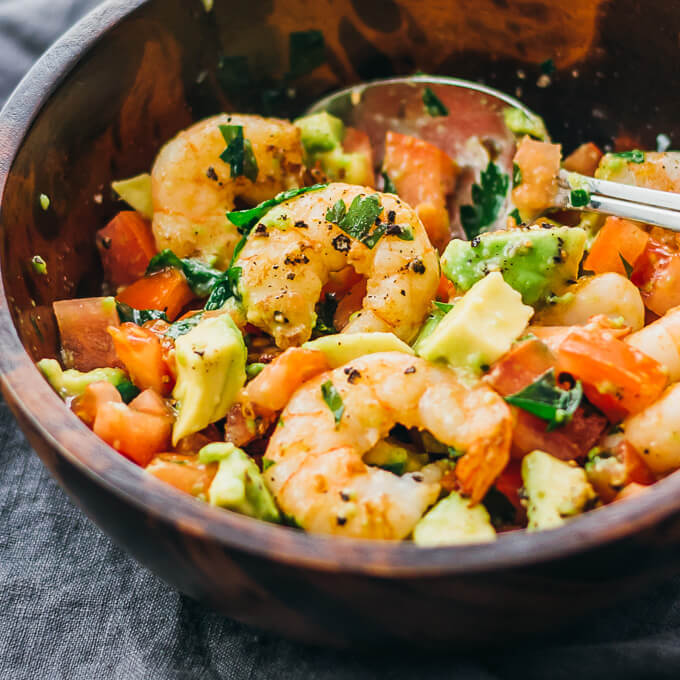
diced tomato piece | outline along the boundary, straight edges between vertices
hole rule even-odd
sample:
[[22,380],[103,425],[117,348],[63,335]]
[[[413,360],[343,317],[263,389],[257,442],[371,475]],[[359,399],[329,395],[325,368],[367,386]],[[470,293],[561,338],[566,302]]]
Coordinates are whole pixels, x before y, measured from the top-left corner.
[[173,321],[177,318],[184,307],[195,298],[195,296],[182,273],[174,268],[168,268],[141,278],[118,294],[117,299],[122,302],[136,309],[154,309],[164,311],[169,320]]
[[299,348],[289,348],[267,365],[245,388],[247,398],[252,404],[274,411],[282,409],[299,386],[316,375],[330,369],[330,367],[324,353],[318,350]]
[[629,442],[623,441],[617,448],[617,453],[621,458],[625,466],[627,481],[643,485],[651,485],[657,480],[636,450]]
[[123,403],[105,402],[98,408],[92,431],[121,453],[144,468],[156,454],[169,449],[171,441],[172,424],[173,420],[171,416],[144,412]]
[[680,305],[680,251],[673,247],[673,243],[662,243],[651,237],[647,243],[644,251],[635,264],[635,268],[630,280],[639,288],[646,307],[660,316],[673,307]]
[[667,382],[667,372],[657,361],[617,338],[613,333],[585,328],[574,328],[559,346],[557,373],[565,372],[582,381],[586,397],[614,423],[627,416],[638,412],[655,401],[659,397]]
[[340,300],[334,315],[334,325],[336,329],[341,330],[347,325],[352,314],[360,310],[362,306],[363,300],[366,295],[366,281],[363,277],[358,283],[354,284],[347,294]]
[[341,295],[346,293],[357,283],[364,279],[363,275],[357,273],[353,266],[349,265],[336,272],[332,272],[325,286],[323,287],[321,296],[322,300],[327,294]]
[[157,335],[150,330],[132,323],[124,323],[119,328],[111,327],[109,331],[114,343],[116,353],[128,372],[133,383],[141,389],[151,388],[160,394],[167,395],[172,391],[174,380],[171,371],[165,358],[163,348]]
[[650,235],[642,230],[638,224],[629,220],[616,217],[608,217],[598,234],[584,263],[584,268],[595,273],[615,272],[627,277],[623,259],[633,267],[645,249]]
[[206,464],[200,463],[197,456],[175,454],[171,453],[161,453],[152,459],[146,468],[147,471],[163,481],[186,493],[196,496],[201,494],[206,495],[214,477],[217,471],[218,463],[212,463]]
[[114,349],[113,343],[107,329],[119,326],[119,318],[113,299],[105,297],[54,301],[53,308],[59,329],[64,362],[67,368],[72,368],[86,372],[99,367],[121,367]]
[[354,178],[358,183],[373,187],[375,183],[373,152],[370,139],[367,133],[352,127],[346,127],[342,145],[344,153],[359,153],[367,158],[365,165],[366,170],[364,178]]
[[512,195],[513,202],[523,215],[532,216],[542,212],[553,205],[558,189],[557,178],[560,167],[561,145],[537,141],[525,136],[519,144],[514,160],[515,164],[519,166],[522,174],[522,182],[513,188]]
[[91,427],[94,422],[98,409],[105,402],[122,403],[122,398],[117,388],[107,381],[98,381],[88,385],[83,394],[76,398],[71,405],[73,412],[86,424]]
[[520,498],[519,492],[523,485],[523,481],[521,475],[521,461],[511,460],[495,482],[495,486],[498,491],[504,494],[513,506],[520,512],[523,508]]
[[96,237],[96,242],[102,261],[106,280],[116,287],[129,284],[144,275],[150,260],[156,252],[156,247],[150,223],[138,213],[133,211],[122,211],[111,220],[106,227],[98,231]]
[[603,155],[603,153],[593,142],[588,142],[581,145],[563,160],[563,167],[570,172],[575,172],[589,176],[593,176]]
[[143,391],[129,403],[129,407],[138,411],[168,418],[172,421],[173,417],[172,412],[161,396],[155,391],[149,388]]
[[458,167],[452,159],[439,148],[430,143],[410,136],[388,131],[385,140],[385,154],[383,162],[383,170],[394,184],[400,197],[416,209],[426,229],[431,241],[441,252],[450,239],[450,221],[447,209],[447,196],[453,192],[458,174]]
[[454,297],[456,293],[456,287],[442,272],[436,294],[436,300],[448,303],[450,299]]
[[503,396],[513,394],[523,389],[533,382],[541,375],[555,365],[556,357],[546,344],[538,339],[529,339],[515,345],[511,350],[495,363],[484,379],[498,392]]

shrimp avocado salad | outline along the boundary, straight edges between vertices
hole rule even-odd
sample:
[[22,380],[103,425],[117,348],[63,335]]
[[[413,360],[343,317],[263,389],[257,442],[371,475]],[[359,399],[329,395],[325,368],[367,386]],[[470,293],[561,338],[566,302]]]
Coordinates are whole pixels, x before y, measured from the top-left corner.
[[[671,152],[605,153],[589,142],[565,156],[538,118],[531,127],[510,111],[504,115],[512,148],[504,157],[472,134],[460,155],[441,141],[457,116],[446,104],[446,91],[424,87],[422,115],[439,118],[435,136],[390,129],[381,137],[324,112],[289,120],[226,112],[195,123],[164,144],[148,173],[115,181],[112,187],[126,206],[95,234],[105,278],[101,297],[54,302],[62,356],[38,361],[40,370],[69,408],[116,452],[178,490],[219,508],[312,532],[367,539],[410,540],[422,547],[493,541],[504,531],[556,529],[586,511],[637,495],[680,466],[680,240],[670,231],[610,216],[553,208],[559,169],[665,190],[680,191],[680,156]],[[471,147],[482,161],[476,168],[468,165]]]

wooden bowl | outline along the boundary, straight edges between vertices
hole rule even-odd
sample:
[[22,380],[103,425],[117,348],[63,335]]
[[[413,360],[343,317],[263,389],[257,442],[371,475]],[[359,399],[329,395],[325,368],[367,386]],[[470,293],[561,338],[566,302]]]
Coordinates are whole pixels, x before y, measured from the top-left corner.
[[[680,475],[671,476],[640,497],[591,512],[560,529],[532,535],[521,532],[501,536],[495,544],[421,550],[412,545],[327,538],[264,523],[210,507],[156,480],[105,445],[71,414],[39,374],[32,361],[58,352],[52,300],[96,293],[102,277],[92,235],[117,211],[108,182],[148,169],[161,144],[194,119],[223,109],[262,111],[273,96],[277,112],[294,113],[321,94],[362,79],[421,70],[483,81],[519,96],[544,115],[553,133],[568,149],[580,140],[654,147],[657,133],[680,135],[675,97],[680,81],[677,60],[680,7],[662,0],[565,0],[542,2],[380,0],[310,3],[303,0],[268,2],[216,1],[214,11],[206,13],[200,0],[115,0],[92,12],[48,51],[19,86],[0,116],[1,265],[0,322],[2,389],[24,432],[54,477],[93,520],[140,561],[176,587],[239,620],[301,640],[343,646],[403,642],[413,646],[496,644],[557,627],[677,571],[680,555]],[[294,82],[284,82],[290,31],[322,29],[326,44],[326,64]],[[251,79],[235,88],[232,67],[248,60]],[[47,276],[35,275],[29,261],[37,253],[47,261]],[[39,194],[51,197],[49,210],[40,208]]]

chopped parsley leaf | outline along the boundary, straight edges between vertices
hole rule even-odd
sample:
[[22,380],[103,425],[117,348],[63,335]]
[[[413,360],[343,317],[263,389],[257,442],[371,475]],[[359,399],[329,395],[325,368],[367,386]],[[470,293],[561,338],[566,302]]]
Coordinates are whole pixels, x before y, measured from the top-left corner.
[[120,394],[122,399],[126,404],[133,400],[140,392],[140,391],[133,383],[128,380],[125,380],[117,385],[116,384],[116,388]]
[[356,195],[348,209],[342,199],[338,200],[326,213],[326,219],[335,224],[346,233],[353,238],[360,241],[370,248],[374,247],[390,225],[382,223],[376,226],[372,234],[368,234],[376,219],[381,213],[383,209],[377,193],[369,196]]
[[569,422],[581,402],[583,394],[583,389],[580,381],[576,382],[572,389],[565,390],[557,385],[553,367],[543,374],[535,381],[517,393],[504,397],[507,402],[535,415],[548,422],[548,432]]
[[497,217],[505,201],[509,185],[509,176],[502,172],[496,164],[490,161],[486,169],[481,172],[480,184],[472,184],[472,195],[473,205],[463,205],[460,209],[460,216],[463,229],[470,240],[489,229]]
[[516,222],[518,225],[523,223],[518,209],[516,208],[510,212],[509,216],[513,218]]
[[624,159],[624,160],[638,164],[643,163],[645,159],[645,155],[643,151],[637,149],[629,151],[613,153],[612,156]]
[[227,145],[227,147],[220,157],[225,163],[229,164],[232,179],[239,176],[244,176],[254,182],[258,174],[258,166],[255,158],[250,140],[244,139],[243,130],[243,126],[237,125],[220,125],[219,129]]
[[116,301],[116,305],[119,317],[121,322],[131,322],[140,326],[149,321],[161,319],[161,320],[168,321],[165,311],[152,309],[138,310],[122,302]]
[[199,297],[208,297],[215,285],[223,276],[223,272],[213,268],[199,260],[194,258],[179,258],[171,249],[165,249],[152,257],[146,271],[147,275],[167,267],[173,267],[182,271],[192,291]]
[[446,116],[449,114],[449,110],[434,93],[429,87],[425,87],[423,91],[422,99],[428,114],[433,117]]
[[191,316],[177,321],[176,321],[169,326],[165,333],[166,336],[176,339],[182,335],[186,334],[194,328],[203,318],[203,312],[199,312]]
[[590,199],[590,194],[587,190],[583,189],[575,189],[570,192],[570,202],[572,207],[581,207],[585,206],[589,203]]
[[630,279],[634,268],[633,265],[628,262],[619,251],[619,257],[621,261],[625,271],[627,278]]
[[339,424],[345,408],[343,401],[339,393],[331,381],[328,380],[321,385],[321,391],[323,399],[333,414],[336,426],[336,428]]
[[517,163],[513,163],[513,187],[517,187],[521,184],[523,180],[521,168]]
[[384,183],[383,192],[388,193],[397,194],[397,190],[396,186],[392,180],[384,169],[381,173]]

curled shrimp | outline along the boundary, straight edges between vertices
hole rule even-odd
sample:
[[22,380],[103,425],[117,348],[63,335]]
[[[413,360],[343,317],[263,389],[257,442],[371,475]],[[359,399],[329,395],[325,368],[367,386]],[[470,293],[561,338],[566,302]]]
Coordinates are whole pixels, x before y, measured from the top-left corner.
[[470,388],[462,384],[451,370],[400,352],[386,352],[363,356],[342,367],[324,373],[308,382],[295,392],[283,412],[265,454],[265,479],[281,508],[308,531],[365,538],[400,539],[406,537],[439,494],[441,471],[436,465],[429,465],[419,471],[401,476],[363,463],[362,456],[386,436],[396,423],[428,431],[444,444],[465,452],[456,469],[461,490],[477,502],[509,461],[512,419],[508,405],[492,389],[480,384]]
[[[304,169],[299,129],[287,121],[251,115],[221,114],[201,121],[182,131],[161,149],[152,168],[153,230],[158,249],[171,248],[179,257],[196,256],[220,268],[227,265],[240,236],[225,216],[226,212],[233,209],[236,198],[251,206],[270,198],[280,191],[301,186]],[[250,142],[258,168],[255,182],[244,176],[231,177],[230,166],[219,157],[226,147],[219,125],[242,125],[244,138]]]
[[316,319],[315,306],[330,275],[349,265],[366,278],[366,291],[361,310],[351,317],[343,332],[377,331],[392,332],[406,342],[413,340],[425,318],[439,282],[440,272],[438,257],[419,218],[412,208],[392,194],[377,194],[382,208],[376,223],[386,231],[372,248],[344,231],[335,223],[327,219],[327,212],[341,200],[348,209],[355,198],[376,193],[368,188],[335,182],[325,188],[296,197],[274,208],[254,227],[237,261],[241,271],[239,286],[248,322],[270,334],[280,348],[298,345],[309,339]]

